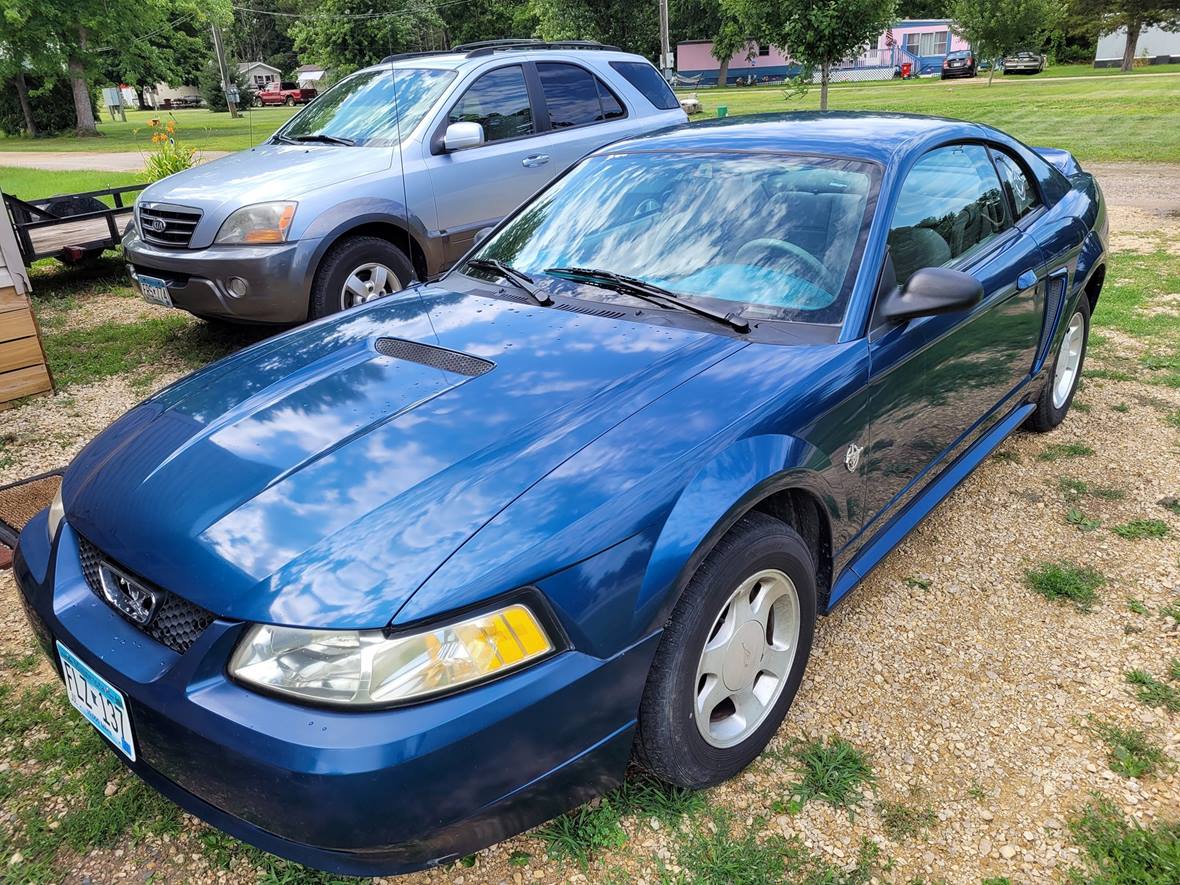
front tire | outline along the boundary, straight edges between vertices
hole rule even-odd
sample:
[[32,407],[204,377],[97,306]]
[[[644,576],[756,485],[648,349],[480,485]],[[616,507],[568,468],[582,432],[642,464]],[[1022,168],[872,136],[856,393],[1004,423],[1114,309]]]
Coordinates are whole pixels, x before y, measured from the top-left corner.
[[332,246],[323,258],[312,286],[309,313],[310,319],[317,319],[401,291],[413,281],[415,276],[413,268],[405,253],[387,240],[372,236],[355,236],[345,238]]
[[1065,333],[1055,355],[1050,373],[1038,399],[1035,410],[1028,420],[1028,427],[1037,432],[1047,432],[1059,426],[1067,415],[1081,378],[1090,326],[1090,308],[1088,299],[1083,293],[1067,323]]
[[659,779],[675,786],[698,789],[714,785],[735,776],[759,755],[779,727],[797,692],[810,654],[816,615],[815,566],[807,544],[790,526],[768,515],[756,512],[745,515],[717,544],[695,572],[674,609],[656,653],[641,703],[635,753],[640,764]]

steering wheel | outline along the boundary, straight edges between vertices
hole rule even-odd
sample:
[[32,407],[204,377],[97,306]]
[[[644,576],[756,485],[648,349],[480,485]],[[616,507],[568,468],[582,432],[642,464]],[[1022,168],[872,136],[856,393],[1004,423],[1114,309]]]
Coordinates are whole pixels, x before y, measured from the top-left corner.
[[[824,287],[828,273],[824,265],[808,251],[791,242],[774,238],[758,238],[745,243],[738,251],[734,261],[746,264],[750,258],[757,259],[764,258],[767,252],[783,254],[800,265],[805,272],[805,278],[816,285]],[[753,264],[765,264],[761,261],[754,260]]]

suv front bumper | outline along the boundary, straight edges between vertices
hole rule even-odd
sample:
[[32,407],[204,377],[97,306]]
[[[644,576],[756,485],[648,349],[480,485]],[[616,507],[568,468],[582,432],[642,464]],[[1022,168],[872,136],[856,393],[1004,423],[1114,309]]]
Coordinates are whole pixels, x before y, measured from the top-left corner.
[[[133,227],[123,238],[124,255],[134,282],[140,274],[165,280],[174,306],[201,316],[255,323],[291,324],[304,322],[308,316],[313,256],[319,244],[319,238],[266,246],[241,246],[215,245],[200,249],[174,249],[157,247],[142,240]],[[234,277],[244,282],[244,294],[238,296],[229,286]]]

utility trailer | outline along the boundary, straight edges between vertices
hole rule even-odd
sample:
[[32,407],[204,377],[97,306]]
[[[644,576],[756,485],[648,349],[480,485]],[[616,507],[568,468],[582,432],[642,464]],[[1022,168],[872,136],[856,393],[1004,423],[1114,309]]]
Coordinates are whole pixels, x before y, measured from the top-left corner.
[[[116,248],[133,212],[134,198],[126,195],[139,193],[147,184],[132,185],[52,197],[29,202],[4,193],[3,199],[24,263],[28,265],[39,259],[52,257],[67,263],[77,263],[100,255],[103,250]],[[110,198],[114,205],[110,206],[103,202],[104,197]]]

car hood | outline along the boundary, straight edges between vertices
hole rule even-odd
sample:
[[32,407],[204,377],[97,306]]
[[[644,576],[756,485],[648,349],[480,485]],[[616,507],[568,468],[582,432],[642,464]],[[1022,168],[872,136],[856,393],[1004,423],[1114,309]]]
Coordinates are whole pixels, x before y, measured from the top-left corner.
[[265,341],[181,381],[127,414],[93,441],[69,468],[63,488],[69,524],[121,565],[225,618],[308,626],[370,628],[385,625],[431,573],[488,521],[564,461],[636,411],[745,344],[735,338],[427,288]]
[[303,194],[358,177],[387,170],[393,161],[393,149],[354,147],[315,144],[311,145],[265,144],[192,167],[146,187],[140,199],[149,202],[165,202],[200,208],[207,214],[218,218],[241,206],[273,200],[296,200]]

